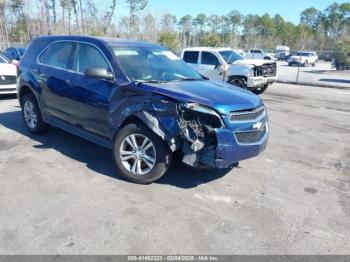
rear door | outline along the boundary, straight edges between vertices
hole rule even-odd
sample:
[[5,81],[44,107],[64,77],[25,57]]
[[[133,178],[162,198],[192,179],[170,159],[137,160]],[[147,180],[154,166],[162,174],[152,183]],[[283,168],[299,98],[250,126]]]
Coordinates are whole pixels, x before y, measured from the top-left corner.
[[218,68],[220,64],[218,57],[214,54],[210,52],[205,51],[201,51],[201,56],[199,68],[199,72],[206,77],[212,80],[222,80],[222,76],[219,72]]
[[33,72],[39,76],[44,104],[46,111],[50,116],[64,121],[70,123],[75,124],[76,120],[74,116],[74,107],[71,100],[68,95],[72,85],[72,81],[75,77],[75,73],[71,70],[74,57],[74,52],[76,47],[76,43],[67,41],[61,41],[50,44],[38,58],[38,63],[39,67]]

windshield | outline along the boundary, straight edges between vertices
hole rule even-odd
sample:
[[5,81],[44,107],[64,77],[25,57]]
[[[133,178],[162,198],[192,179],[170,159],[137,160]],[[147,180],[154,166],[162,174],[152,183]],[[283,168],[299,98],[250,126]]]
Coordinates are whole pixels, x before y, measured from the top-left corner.
[[226,62],[226,63],[231,64],[236,61],[239,60],[243,60],[244,58],[239,54],[238,54],[231,50],[226,50],[228,51],[220,51],[219,54],[223,57]]
[[128,47],[112,46],[115,56],[129,78],[134,81],[145,82],[162,82],[188,80],[203,80],[200,74],[170,51],[167,50],[160,47]]

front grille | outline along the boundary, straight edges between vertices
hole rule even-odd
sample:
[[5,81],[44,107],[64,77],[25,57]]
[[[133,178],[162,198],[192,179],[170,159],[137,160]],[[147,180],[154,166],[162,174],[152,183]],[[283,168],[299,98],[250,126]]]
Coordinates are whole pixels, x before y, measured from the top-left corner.
[[264,136],[266,132],[266,125],[265,125],[259,130],[254,131],[236,132],[234,134],[238,143],[241,144],[253,144],[259,142]]
[[276,76],[277,69],[276,64],[277,63],[267,63],[269,64],[264,64],[261,66],[257,66],[253,69],[254,71],[254,76],[262,76],[267,77],[272,76]]
[[16,76],[10,76],[4,75],[0,75],[0,85],[5,85],[16,84]]
[[265,108],[264,106],[260,106],[260,107],[250,110],[244,111],[232,112],[230,115],[230,120],[231,122],[238,121],[252,121],[256,119],[265,113]]

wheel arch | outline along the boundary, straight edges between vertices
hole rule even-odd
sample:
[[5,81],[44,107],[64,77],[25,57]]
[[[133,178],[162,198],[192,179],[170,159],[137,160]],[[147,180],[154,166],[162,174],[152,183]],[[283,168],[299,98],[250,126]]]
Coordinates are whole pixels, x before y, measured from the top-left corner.
[[115,131],[113,136],[113,140],[115,139],[121,129],[127,125],[131,123],[137,123],[137,122],[146,126],[147,127],[167,144],[172,151],[174,151],[179,148],[178,147],[176,143],[176,140],[174,139],[175,133],[171,132],[166,128],[163,125],[158,119],[158,118],[154,116],[146,111],[141,111],[143,112],[136,112],[124,118],[119,126]]
[[22,103],[23,97],[28,94],[32,94],[35,98],[37,100],[36,96],[34,92],[29,86],[30,85],[22,85],[19,90],[18,95],[18,99],[21,105]]

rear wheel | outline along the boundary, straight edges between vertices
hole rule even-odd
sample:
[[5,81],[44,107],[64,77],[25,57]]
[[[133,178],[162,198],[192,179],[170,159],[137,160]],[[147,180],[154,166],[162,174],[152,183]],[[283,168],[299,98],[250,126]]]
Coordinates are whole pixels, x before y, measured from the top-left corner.
[[229,78],[228,83],[229,83],[236,86],[244,89],[248,89],[247,84],[247,79],[244,77],[237,76],[233,76]]
[[172,157],[171,153],[164,141],[143,124],[138,122],[136,123],[132,123],[125,126],[120,130],[115,139],[113,149],[113,158],[116,165],[122,176],[133,182],[144,184],[153,182],[159,179],[168,169],[171,163]]
[[253,93],[258,95],[263,93],[264,92],[265,92],[268,87],[268,84],[266,84],[261,87],[255,88],[257,89],[252,90]]
[[33,94],[27,94],[22,98],[21,102],[22,114],[24,121],[25,124],[27,128],[30,132],[39,134],[41,133],[45,133],[48,129],[49,128],[48,124],[44,122],[41,116],[40,108],[39,107],[35,98]]

